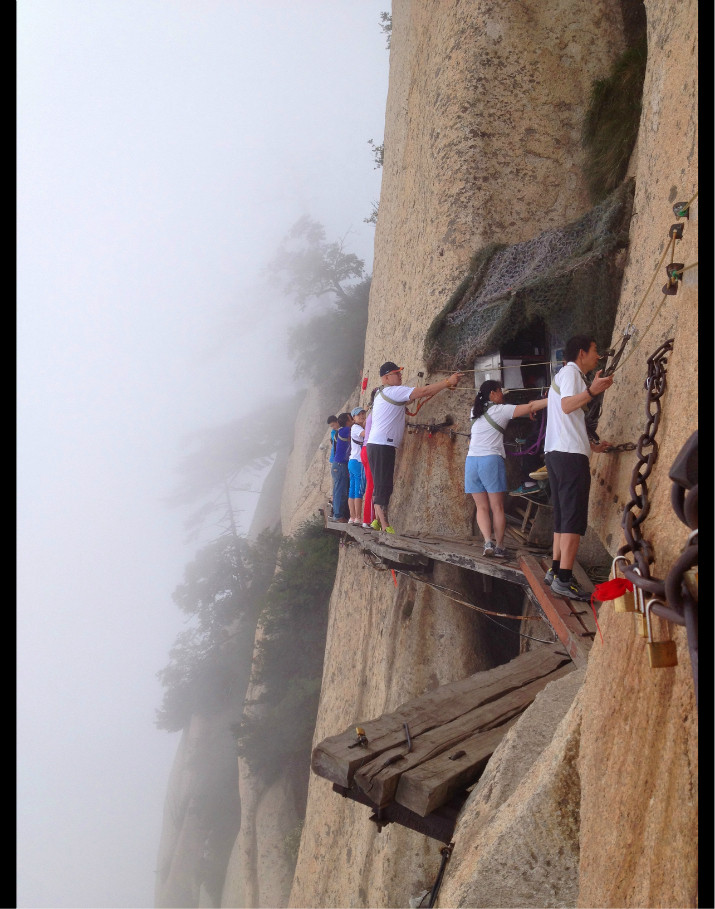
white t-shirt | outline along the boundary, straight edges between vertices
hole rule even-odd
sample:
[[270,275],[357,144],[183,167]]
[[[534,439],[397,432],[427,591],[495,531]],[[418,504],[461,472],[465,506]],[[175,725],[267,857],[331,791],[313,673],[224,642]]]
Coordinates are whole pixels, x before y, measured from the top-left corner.
[[[372,413],[372,421],[369,438],[369,444],[389,445],[397,448],[400,444],[404,434],[406,417],[405,412],[405,406],[390,404],[378,390],[374,399]],[[381,386],[381,390],[393,401],[407,402],[414,388],[406,386]]]
[[364,428],[356,423],[351,426],[351,451],[349,460],[356,460],[360,461],[361,456],[362,442],[361,434],[364,432]]
[[592,452],[586,429],[584,412],[580,407],[568,414],[563,413],[560,399],[582,393],[588,387],[580,371],[574,362],[568,362],[554,377],[555,384],[559,386],[560,393],[556,392],[552,385],[548,394],[548,415],[544,447],[545,453],[556,451],[583,454],[590,458]]
[[[487,421],[484,415],[473,421],[468,456],[477,456],[498,455],[505,458],[504,436]],[[505,404],[492,404],[486,412],[494,422],[505,428],[513,416],[517,405]]]

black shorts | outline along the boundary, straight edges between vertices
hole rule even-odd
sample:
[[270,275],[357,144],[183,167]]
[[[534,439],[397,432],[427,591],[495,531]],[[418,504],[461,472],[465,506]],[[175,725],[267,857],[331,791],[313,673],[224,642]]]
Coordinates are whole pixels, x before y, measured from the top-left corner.
[[393,489],[393,481],[396,451],[395,446],[376,444],[371,444],[369,441],[366,445],[368,462],[373,479],[373,493],[372,500],[374,504],[387,508]]
[[591,477],[588,457],[584,454],[556,451],[552,451],[545,454],[545,460],[549,479],[553,509],[554,532],[585,535],[587,527],[588,507]]

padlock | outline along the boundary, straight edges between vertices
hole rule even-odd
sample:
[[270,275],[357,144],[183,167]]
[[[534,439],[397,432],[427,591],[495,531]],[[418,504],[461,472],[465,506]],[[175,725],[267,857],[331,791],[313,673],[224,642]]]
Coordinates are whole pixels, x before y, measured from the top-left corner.
[[[645,610],[645,598],[643,589],[634,584],[635,602],[635,625],[636,633],[643,637],[647,637],[648,632],[647,628]],[[640,570],[636,567],[633,571],[640,576]]]
[[654,597],[646,603],[645,611],[645,615],[647,630],[647,645],[650,668],[672,668],[678,664],[676,643],[672,640],[656,642],[652,639],[651,616],[651,608],[656,603],[663,603]]
[[696,603],[698,602],[698,566],[694,566],[696,567],[686,570],[683,575],[683,578],[689,593]]
[[635,612],[636,608],[635,599],[633,591],[626,590],[622,595],[614,600],[614,612],[618,612],[622,613],[629,612]]
[[636,633],[642,637],[647,637],[647,632],[646,619],[643,613],[637,610],[634,614],[635,623],[635,627]]
[[[633,591],[625,591],[622,595],[614,599],[614,612],[624,613],[625,612],[633,612],[636,608]],[[622,562],[625,566],[630,565],[624,556],[618,555],[613,561],[611,571],[612,579],[615,579],[617,575],[617,563]]]

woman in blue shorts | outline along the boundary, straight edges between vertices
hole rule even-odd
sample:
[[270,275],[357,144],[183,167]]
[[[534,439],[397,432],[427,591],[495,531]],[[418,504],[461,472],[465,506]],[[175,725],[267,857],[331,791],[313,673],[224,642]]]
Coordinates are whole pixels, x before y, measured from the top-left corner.
[[505,404],[502,384],[494,379],[483,382],[475,398],[471,413],[472,425],[470,443],[465,465],[465,492],[472,495],[476,504],[478,526],[484,538],[484,556],[505,558],[507,554],[502,545],[506,527],[506,519],[504,511],[504,495],[507,489],[504,437],[505,427],[511,419],[532,414],[546,407],[548,402],[547,398],[533,400],[526,404],[516,405]]

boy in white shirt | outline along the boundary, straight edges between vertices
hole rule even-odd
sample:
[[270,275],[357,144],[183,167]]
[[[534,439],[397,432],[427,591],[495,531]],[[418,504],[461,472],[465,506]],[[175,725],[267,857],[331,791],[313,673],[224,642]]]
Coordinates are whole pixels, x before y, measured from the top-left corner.
[[589,600],[589,596],[573,578],[572,570],[582,535],[586,534],[590,485],[590,471],[589,460],[592,453],[605,451],[612,443],[605,441],[596,442],[589,439],[585,422],[584,407],[589,405],[592,399],[612,385],[614,377],[601,375],[602,370],[598,371],[589,387],[584,376],[596,367],[599,357],[595,340],[587,335],[578,335],[569,339],[564,350],[565,365],[555,376],[548,394],[548,418],[544,447],[546,464],[550,485],[554,519],[553,562],[544,579],[554,592],[571,599]]

